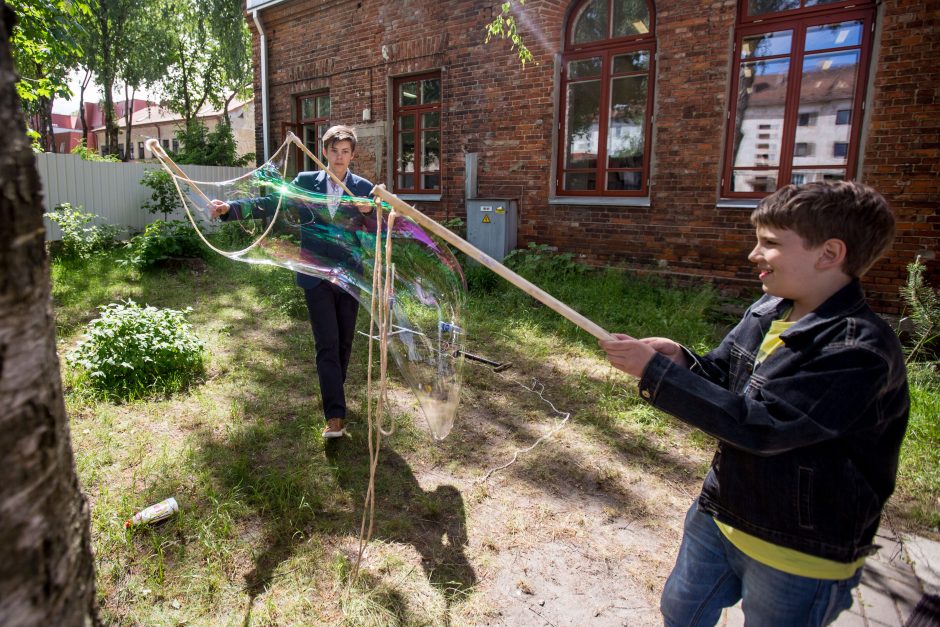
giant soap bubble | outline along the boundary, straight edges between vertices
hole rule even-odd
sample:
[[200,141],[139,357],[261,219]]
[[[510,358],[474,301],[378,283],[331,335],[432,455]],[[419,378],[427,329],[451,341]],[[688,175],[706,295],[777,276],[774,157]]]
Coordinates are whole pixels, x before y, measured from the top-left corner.
[[[304,147],[292,133],[274,156],[260,167],[236,179],[219,182],[194,182],[150,139],[148,146],[172,176],[191,222],[206,243],[224,256],[247,263],[273,265],[330,281],[355,297],[368,311],[371,305],[377,244],[392,255],[387,269],[390,310],[388,348],[403,377],[412,390],[435,438],[444,439],[453,426],[460,389],[463,360],[462,317],[466,285],[460,267],[448,246],[402,214],[389,221],[387,207],[376,205],[372,199],[349,195],[333,196],[315,193],[300,185],[305,181],[295,177]],[[229,205],[223,220],[213,218],[213,200],[221,200]]]

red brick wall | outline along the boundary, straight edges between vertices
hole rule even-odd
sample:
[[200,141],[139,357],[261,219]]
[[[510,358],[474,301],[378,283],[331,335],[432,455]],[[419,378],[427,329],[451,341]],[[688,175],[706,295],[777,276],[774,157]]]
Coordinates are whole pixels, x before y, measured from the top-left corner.
[[[434,218],[464,216],[464,153],[479,153],[479,197],[517,197],[520,210],[519,246],[534,241],[579,254],[587,262],[669,274],[685,281],[714,281],[727,293],[757,294],[760,286],[746,257],[753,240],[748,208],[718,208],[719,188],[736,0],[666,0],[656,3],[657,60],[650,207],[573,206],[548,203],[553,155],[556,57],[562,46],[562,31],[570,1],[528,0],[519,28],[536,61],[523,69],[505,41],[483,44],[483,28],[499,9],[499,2],[419,0],[381,1],[292,0],[263,10],[261,15],[268,41],[271,149],[283,140],[282,125],[293,121],[295,96],[329,88],[332,105],[331,122],[354,124],[360,131],[360,149],[353,169],[376,182],[385,182],[389,155],[388,91],[391,77],[437,69],[442,71],[443,114],[442,201],[416,204]],[[940,233],[937,205],[940,200],[940,111],[938,106],[940,42],[936,13],[915,0],[888,0],[878,20],[881,32],[873,60],[875,72],[861,179],[884,192],[899,218],[898,240],[891,254],[872,269],[865,284],[880,310],[899,313],[898,286],[905,279],[905,267],[918,253],[928,258],[930,280],[940,281],[936,256]],[[257,33],[255,45],[258,141],[261,145],[260,63]],[[362,110],[371,109],[372,122],[362,122]]]

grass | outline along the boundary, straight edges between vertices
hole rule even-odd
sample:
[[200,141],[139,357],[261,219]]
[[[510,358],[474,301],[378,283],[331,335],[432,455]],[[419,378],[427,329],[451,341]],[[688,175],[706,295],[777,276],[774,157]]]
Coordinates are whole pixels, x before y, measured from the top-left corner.
[[[345,590],[354,557],[369,469],[364,423],[366,344],[357,336],[346,389],[353,418],[352,437],[336,446],[320,439],[312,339],[300,296],[288,272],[211,258],[204,272],[135,273],[105,255],[84,263],[53,262],[53,292],[60,352],[74,345],[99,305],[130,297],[143,304],[180,309],[194,307],[189,318],[210,354],[206,378],[179,395],[117,404],[96,401],[74,389],[65,390],[79,476],[91,503],[99,593],[104,619],[110,624],[272,624],[439,625],[497,621],[476,589],[498,553],[499,537],[488,538],[469,549],[467,517],[488,497],[488,483],[463,492],[434,478],[444,472],[470,483],[502,460],[509,446],[535,438],[546,410],[540,402],[483,369],[468,366],[461,411],[462,431],[442,443],[433,443],[403,404],[393,405],[398,431],[384,449],[377,479],[376,529],[361,579],[347,596]],[[643,403],[623,377],[611,373],[592,338],[516,290],[492,283],[473,292],[466,316],[470,350],[496,360],[514,362],[516,372],[537,377],[593,443],[585,451],[557,438],[519,462],[511,480],[529,482],[537,492],[561,479],[599,486],[618,498],[603,510],[613,515],[648,516],[653,506],[636,500],[625,486],[661,477],[668,485],[694,487],[707,467],[710,439]],[[723,331],[712,290],[677,290],[664,283],[607,271],[589,275],[563,272],[538,283],[608,330],[668,336],[703,350],[717,342]],[[933,528],[940,522],[932,503],[940,492],[940,434],[936,420],[940,407],[936,370],[912,370],[914,408],[893,509],[913,530]],[[134,511],[172,495],[180,502],[180,514],[162,525],[126,531],[122,524]],[[532,525],[519,510],[498,523],[514,547]],[[392,385],[395,398],[408,398],[400,386]]]

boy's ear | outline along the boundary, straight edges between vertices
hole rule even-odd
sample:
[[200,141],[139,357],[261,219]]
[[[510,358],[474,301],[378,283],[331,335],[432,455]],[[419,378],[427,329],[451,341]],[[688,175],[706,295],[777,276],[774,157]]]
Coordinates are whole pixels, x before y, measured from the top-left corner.
[[822,270],[833,268],[841,268],[845,260],[847,252],[847,246],[843,240],[836,238],[831,238],[823,243],[820,248],[820,255],[817,261],[817,268]]

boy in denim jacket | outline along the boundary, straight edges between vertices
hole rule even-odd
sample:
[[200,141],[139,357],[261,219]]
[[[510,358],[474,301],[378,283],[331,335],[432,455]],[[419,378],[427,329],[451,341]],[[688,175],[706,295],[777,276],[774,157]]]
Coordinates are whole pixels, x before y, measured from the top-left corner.
[[868,307],[858,280],[892,243],[895,220],[884,199],[871,188],[851,181],[785,187],[762,201],[751,215],[758,240],[748,259],[755,264],[765,292],[715,350],[701,357],[666,338],[635,339],[622,333],[601,344],[613,366],[639,378],[639,394],[650,403],[717,438],[718,447],[701,492],[687,514],[677,562],[665,586],[660,606],[667,626],[715,625],[722,610],[740,600],[748,625],[826,625],[852,604],[851,590],[857,585],[865,558],[877,549],[872,543],[884,505],[894,488],[900,448],[910,411],[904,359],[895,332]]

